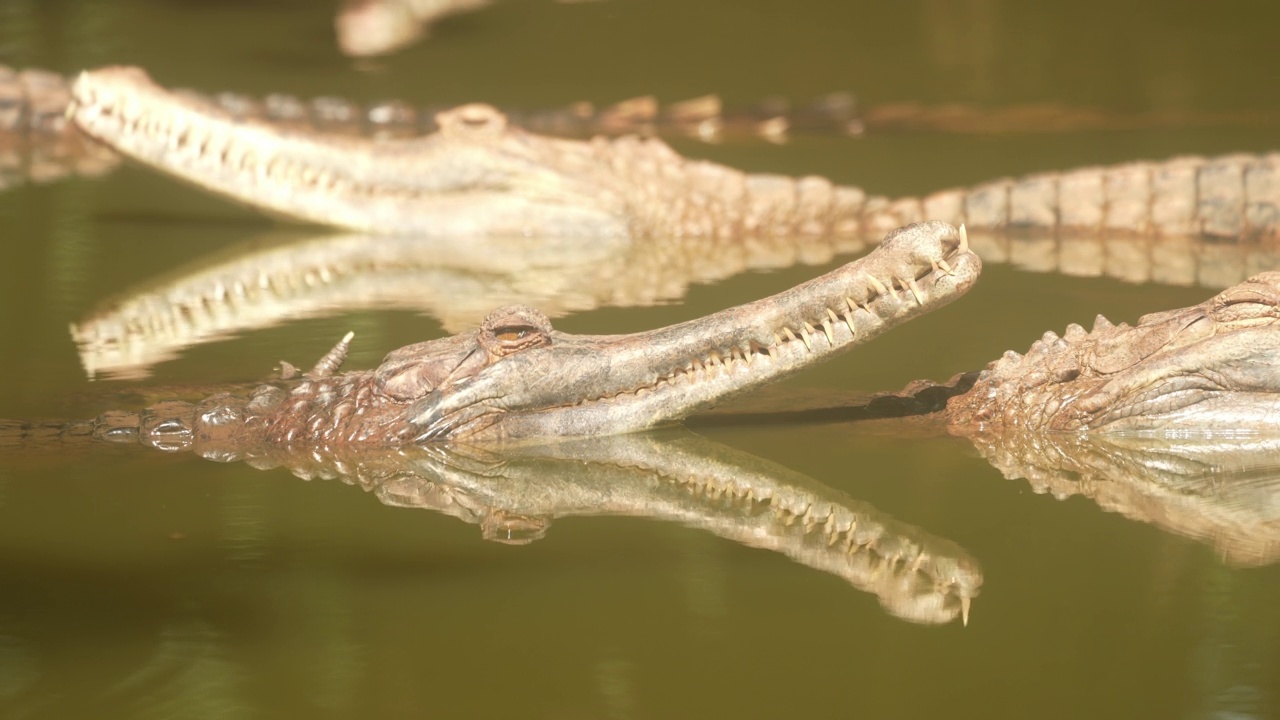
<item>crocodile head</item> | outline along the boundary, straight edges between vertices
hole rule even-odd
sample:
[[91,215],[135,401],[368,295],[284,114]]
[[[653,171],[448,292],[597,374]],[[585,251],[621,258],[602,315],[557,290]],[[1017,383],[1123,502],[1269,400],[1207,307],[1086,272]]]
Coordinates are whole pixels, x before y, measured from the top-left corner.
[[965,435],[989,429],[1084,432],[1089,431],[1153,434],[1251,435],[1275,431],[1280,411],[1280,272],[1262,273],[1196,306],[1143,316],[1136,326],[1114,325],[1099,315],[1092,333],[1072,324],[1061,338],[1050,331],[1023,356],[1010,352],[987,367],[970,391],[949,401],[948,410],[953,430]]
[[[940,221],[910,226],[892,233],[874,253],[775,296],[676,325],[628,335],[576,335],[556,331],[540,311],[518,305],[493,312],[476,331],[397,349],[374,373],[368,401],[395,408],[395,442],[404,443],[483,437],[512,438],[617,434],[675,422],[724,398],[773,381],[865,341],[961,295],[971,287],[980,272],[980,261],[968,248],[963,232]],[[377,413],[353,413],[368,424]]]
[[81,73],[73,85],[69,114],[84,132],[143,164],[164,170],[205,189],[283,216],[341,227],[419,235],[467,237],[486,236],[626,237],[629,233],[622,204],[592,160],[592,145],[539,138],[507,125],[505,116],[487,104],[464,105],[436,116],[440,131],[427,137],[407,139],[346,137],[240,118],[192,94],[164,90],[139,68],[110,67]]

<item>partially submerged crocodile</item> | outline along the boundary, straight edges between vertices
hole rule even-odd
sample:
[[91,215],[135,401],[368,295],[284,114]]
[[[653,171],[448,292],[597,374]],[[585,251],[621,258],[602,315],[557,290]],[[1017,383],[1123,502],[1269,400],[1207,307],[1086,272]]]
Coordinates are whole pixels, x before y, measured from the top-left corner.
[[587,142],[546,138],[510,126],[504,116],[489,105],[467,105],[438,115],[439,131],[425,138],[372,140],[336,136],[238,118],[206,102],[160,88],[137,68],[109,68],[81,74],[73,88],[75,122],[87,133],[143,163],[260,209],[300,220],[378,233],[460,237],[493,236],[587,238],[801,236],[853,237],[873,235],[922,219],[938,219],[977,228],[1038,227],[1080,231],[1215,237],[1274,236],[1280,232],[1280,157],[1275,155],[1187,158],[1032,176],[894,201],[822,179],[747,174],[712,162],[685,160],[660,140],[628,137]]
[[[1019,106],[991,109],[960,105],[937,106],[894,104],[859,107],[851,93],[835,92],[797,105],[779,96],[748,104],[728,104],[714,94],[664,104],[652,95],[631,98],[603,106],[584,100],[553,108],[501,108],[509,123],[527,130],[559,137],[589,138],[593,136],[630,134],[715,141],[754,138],[780,143],[796,135],[858,135],[868,132],[1054,132],[1176,125],[1277,125],[1280,121],[1266,116],[1144,117],[1113,117],[1097,111],[1048,106]],[[88,140],[68,118],[72,81],[58,73],[36,68],[19,69],[0,65],[0,190],[24,181],[47,182],[71,175],[98,176],[118,166],[120,157],[104,145]],[[440,104],[414,105],[397,99],[363,103],[332,96],[304,98],[279,92],[260,97],[231,92],[203,94],[188,90],[176,90],[191,101],[210,104],[239,121],[257,120],[279,127],[375,139],[420,137],[439,131],[436,116],[453,106]]]
[[773,297],[658,330],[619,336],[576,336],[554,331],[543,313],[521,305],[494,311],[477,330],[392,351],[376,370],[337,373],[351,340],[347,337],[303,376],[288,372],[284,384],[265,384],[246,397],[217,396],[187,407],[182,419],[172,406],[152,422],[136,419],[79,429],[108,436],[138,437],[159,446],[189,448],[210,456],[237,456],[258,445],[294,445],[321,448],[336,445],[395,445],[450,440],[496,440],[623,433],[671,423],[724,398],[773,381],[868,340],[964,294],[978,278],[981,262],[968,248],[964,233],[936,221],[894,231],[874,252],[843,267]]

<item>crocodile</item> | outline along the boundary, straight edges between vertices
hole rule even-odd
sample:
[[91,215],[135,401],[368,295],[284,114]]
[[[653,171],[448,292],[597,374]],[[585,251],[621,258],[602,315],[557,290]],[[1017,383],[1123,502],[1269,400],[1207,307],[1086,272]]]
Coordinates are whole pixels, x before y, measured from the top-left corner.
[[[414,237],[274,231],[217,252],[121,292],[99,304],[70,327],[87,376],[134,380],[148,376],[155,364],[177,357],[185,348],[300,319],[377,308],[413,310],[436,318],[448,333],[475,327],[492,308],[513,304],[532,305],[552,318],[605,306],[633,307],[663,304],[683,297],[690,285],[714,282],[743,272],[832,263],[837,256],[866,250],[861,242],[823,238],[762,238],[729,252],[721,241],[657,238],[641,244],[493,238],[478,238],[465,243],[435,242]],[[1190,238],[1061,235],[1045,231],[1028,231],[1008,236],[972,235],[970,241],[985,263],[1004,262],[1035,272],[1223,289],[1262,271],[1280,269],[1280,250],[1273,243],[1227,242]]]
[[[797,104],[781,96],[732,105],[715,93],[666,103],[649,94],[602,105],[584,100],[547,108],[502,107],[507,122],[533,132],[568,138],[632,134],[717,142],[756,138],[777,144],[799,135],[860,135],[870,132],[1012,133],[1201,126],[1274,126],[1280,121],[1265,114],[1113,117],[1101,111],[1042,105],[985,109],[961,104],[933,105],[894,103],[861,107],[852,93],[837,91]],[[117,166],[121,158],[102,144],[88,141],[67,117],[73,80],[47,69],[0,67],[0,182],[13,183],[9,176],[25,169],[27,178],[41,183],[74,174],[97,176]],[[238,120],[258,120],[285,127],[378,139],[419,137],[439,131],[435,116],[454,107],[447,104],[416,104],[394,99],[363,103],[335,96],[305,98],[277,92],[260,97],[234,92],[201,93],[183,88],[174,92],[195,101],[211,104]]]
[[67,433],[142,439],[158,446],[191,448],[205,455],[232,456],[255,444],[323,447],[353,445],[388,446],[450,440],[501,441],[558,436],[605,435],[629,432],[671,423],[727,397],[764,385],[874,338],[915,317],[945,305],[968,291],[977,280],[982,262],[969,250],[964,232],[939,221],[896,230],[866,256],[775,296],[668,327],[630,335],[580,336],[554,331],[544,313],[525,306],[504,307],[491,313],[477,330],[401,348],[390,353],[376,370],[338,373],[349,349],[349,334],[304,375],[286,367],[281,384],[264,384],[246,396],[219,395],[186,407],[187,421],[177,421],[174,407],[142,419],[126,413],[124,428],[112,424],[71,427]]
[[815,236],[872,236],[926,218],[966,224],[972,229],[1035,227],[1089,233],[1110,232],[1168,236],[1273,237],[1280,231],[1280,155],[1230,155],[1213,158],[1182,157],[1158,163],[1141,162],[1000,180],[966,189],[943,190],[923,198],[887,198],[819,178],[746,173],[712,162],[685,159],[659,139],[630,136],[582,141],[545,137],[513,126],[493,106],[471,103],[437,115],[438,131],[422,138],[373,140],[326,134],[238,118],[196,98],[162,89],[139,68],[113,67],[82,73],[73,85],[71,115],[81,130],[144,164],[275,215],[372,233],[464,238],[481,236],[599,238]]

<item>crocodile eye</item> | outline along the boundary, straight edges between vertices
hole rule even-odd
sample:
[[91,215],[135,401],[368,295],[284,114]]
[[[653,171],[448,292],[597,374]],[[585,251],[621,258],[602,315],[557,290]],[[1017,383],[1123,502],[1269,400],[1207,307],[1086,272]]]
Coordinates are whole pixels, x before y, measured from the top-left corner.
[[521,342],[526,338],[537,333],[537,329],[526,326],[509,326],[495,329],[494,336],[499,342],[504,344]]
[[545,315],[535,309],[521,306],[514,306],[495,311],[483,322],[479,335],[479,341],[492,357],[500,357],[524,350],[551,344],[551,326]]
[[1211,301],[1211,313],[1214,319],[1219,321],[1236,322],[1254,320],[1262,320],[1280,317],[1280,273],[1264,273],[1234,287],[1225,290]]

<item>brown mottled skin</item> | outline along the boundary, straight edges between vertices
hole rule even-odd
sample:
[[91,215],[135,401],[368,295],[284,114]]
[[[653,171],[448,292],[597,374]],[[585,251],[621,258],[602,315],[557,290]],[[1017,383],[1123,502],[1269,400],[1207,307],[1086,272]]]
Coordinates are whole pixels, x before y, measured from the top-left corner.
[[106,68],[81,74],[73,88],[75,122],[87,133],[128,156],[212,191],[284,217],[369,232],[447,237],[514,236],[590,238],[820,236],[874,235],[923,218],[968,224],[970,228],[1046,227],[1072,231],[1219,237],[1274,236],[1280,231],[1280,158],[1274,155],[1188,158],[1029,176],[917,198],[890,200],[821,179],[744,173],[715,163],[684,159],[660,140],[631,137],[582,141],[547,138],[514,127],[490,105],[467,105],[438,115],[439,132],[421,138],[376,140],[340,136],[237,117],[198,98],[163,90],[138,68]]

